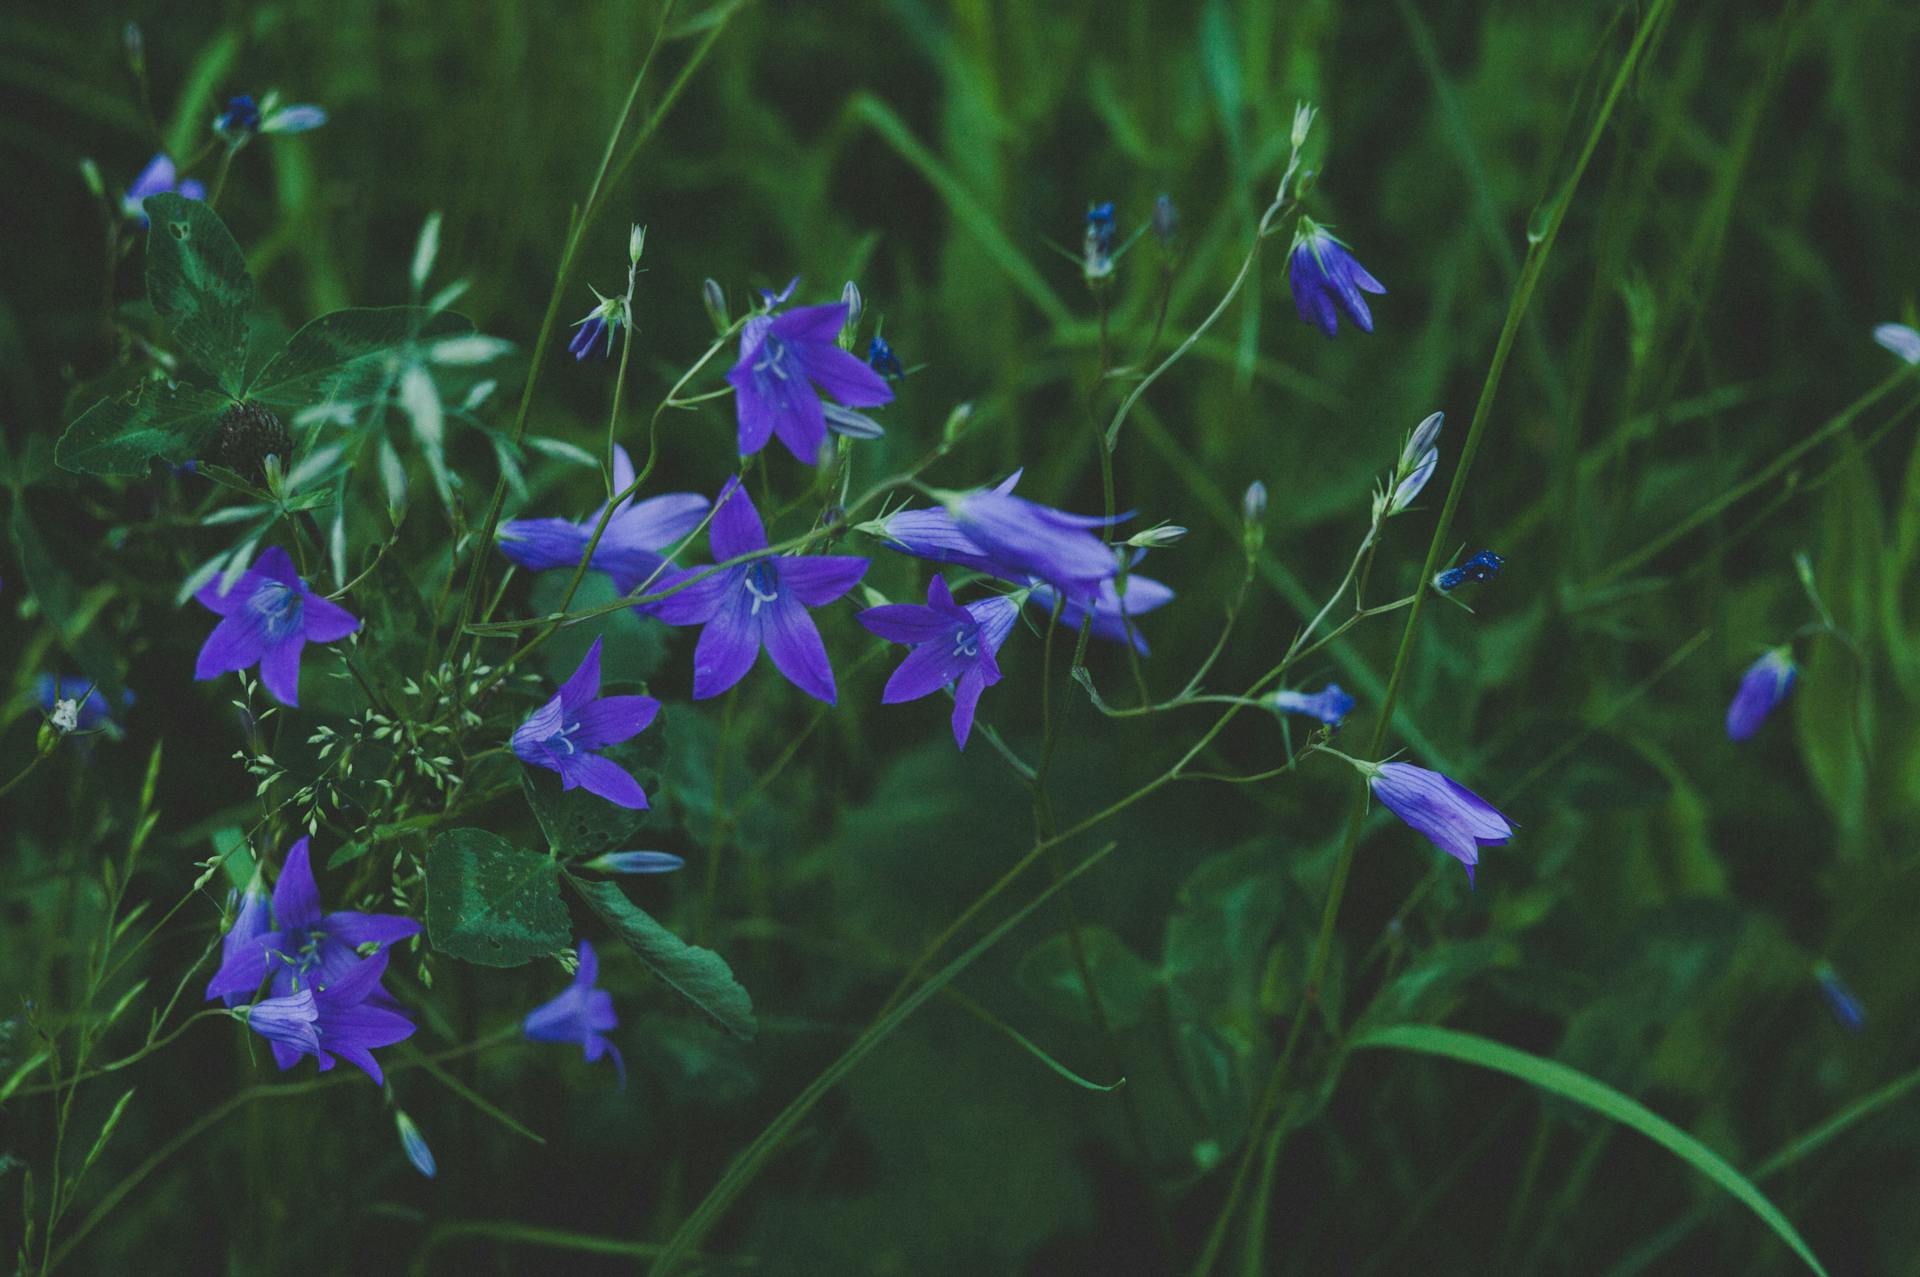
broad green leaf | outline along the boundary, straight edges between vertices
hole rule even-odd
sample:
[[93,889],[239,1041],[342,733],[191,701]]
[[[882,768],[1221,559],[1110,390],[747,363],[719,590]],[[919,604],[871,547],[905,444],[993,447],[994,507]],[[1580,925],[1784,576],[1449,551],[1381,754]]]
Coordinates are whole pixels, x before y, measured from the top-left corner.
[[434,948],[481,966],[511,967],[567,946],[571,938],[570,918],[558,892],[554,859],[518,849],[496,835],[481,829],[462,828],[440,835],[430,844],[427,859],[427,931]]
[[[538,822],[554,852],[564,859],[591,857],[610,851],[623,850],[630,836],[646,821],[649,812],[622,807],[582,788],[566,790],[559,775],[544,768],[528,767],[523,770],[523,787]],[[625,743],[597,751],[630,771],[650,796],[659,789],[659,766],[664,750],[663,724],[657,719],[644,734]]]
[[389,357],[411,344],[471,332],[471,321],[453,312],[436,313],[421,307],[399,306],[378,308],[351,308],[324,315],[303,326],[247,387],[246,398],[292,412],[320,403],[358,398],[370,393],[400,372]]
[[1352,1041],[1353,1049],[1384,1048],[1434,1055],[1505,1073],[1551,1094],[1570,1100],[1635,1130],[1669,1150],[1748,1207],[1794,1250],[1811,1270],[1824,1276],[1825,1270],[1789,1221],[1745,1176],[1700,1141],[1630,1097],[1589,1076],[1564,1065],[1473,1034],[1433,1026],[1403,1025],[1371,1030]]
[[568,874],[568,882],[662,982],[728,1032],[751,1041],[757,1031],[751,1000],[723,958],[713,951],[689,945],[632,902],[618,886],[609,882],[588,882]]
[[150,222],[147,246],[146,282],[150,303],[166,323],[175,343],[225,391],[236,396],[244,383],[249,320],[256,292],[240,248],[209,204],[172,194],[149,196],[144,205]]
[[212,435],[220,415],[232,402],[223,394],[198,387],[151,378],[143,381],[130,390],[97,402],[73,421],[56,444],[55,459],[63,469],[90,474],[144,475],[151,460],[157,457],[176,464],[196,458]]
[[[1155,970],[1134,952],[1112,930],[1096,925],[1081,927],[1080,936],[1087,964],[1109,1025],[1117,1029],[1134,1027],[1146,1016],[1157,980]],[[1018,966],[1018,978],[1024,990],[1057,1014],[1091,1026],[1095,1021],[1070,934],[1063,932],[1047,938],[1025,955]]]

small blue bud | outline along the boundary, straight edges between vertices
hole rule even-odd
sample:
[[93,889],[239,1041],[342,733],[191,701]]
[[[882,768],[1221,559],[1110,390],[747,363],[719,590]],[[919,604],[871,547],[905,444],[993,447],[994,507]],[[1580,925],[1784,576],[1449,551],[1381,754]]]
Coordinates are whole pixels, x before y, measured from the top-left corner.
[[890,344],[882,336],[876,335],[871,338],[869,345],[868,364],[874,371],[887,378],[898,378],[904,375],[904,370],[899,359]]

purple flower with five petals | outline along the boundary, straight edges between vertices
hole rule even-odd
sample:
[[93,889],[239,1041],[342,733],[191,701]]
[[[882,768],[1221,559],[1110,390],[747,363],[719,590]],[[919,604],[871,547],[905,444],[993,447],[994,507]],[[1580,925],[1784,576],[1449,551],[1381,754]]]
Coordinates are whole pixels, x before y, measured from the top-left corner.
[[523,1036],[532,1041],[575,1043],[581,1045],[587,1062],[597,1062],[605,1053],[612,1056],[623,1088],[626,1084],[626,1072],[620,1051],[603,1035],[619,1026],[610,993],[595,987],[598,970],[597,957],[590,943],[582,938],[578,945],[578,964],[573,983],[555,997],[527,1014],[523,1023]]
[[[1092,600],[1092,633],[1094,637],[1113,642],[1127,642],[1130,636],[1134,648],[1143,656],[1149,654],[1149,647],[1134,619],[1171,601],[1176,595],[1170,587],[1155,579],[1129,574],[1123,595],[1112,579],[1101,581]],[[1068,597],[1061,609],[1061,625],[1077,631],[1089,611],[1084,600]],[[1054,592],[1049,586],[1036,584],[1028,597],[1050,613],[1054,603]]]
[[1474,793],[1438,772],[1399,762],[1377,764],[1348,759],[1367,777],[1374,795],[1406,823],[1465,866],[1471,886],[1481,847],[1504,845],[1512,836],[1512,825],[1504,815]]
[[[696,493],[671,493],[637,501],[630,497],[616,507],[593,554],[591,568],[606,573],[624,594],[655,575],[666,561],[660,553],[692,532],[700,523],[709,502]],[[604,503],[593,515],[578,523],[558,518],[509,520],[499,531],[499,548],[510,560],[533,571],[577,566],[605,509]],[[635,472],[626,448],[615,445],[613,479],[615,492],[624,491],[633,484]]]
[[1289,281],[1298,313],[1304,322],[1321,328],[1330,339],[1338,332],[1338,310],[1344,310],[1354,325],[1371,334],[1374,323],[1361,291],[1382,295],[1387,291],[1354,257],[1345,244],[1304,216],[1294,237],[1289,262]]
[[1018,605],[1012,598],[997,595],[962,607],[955,602],[945,580],[936,574],[929,583],[926,605],[886,605],[865,610],[857,618],[869,631],[885,639],[912,645],[913,650],[893,673],[883,692],[883,703],[894,704],[918,699],[952,684],[956,693],[951,725],[958,747],[965,749],[981,692],[1002,678],[995,658],[1018,616]]
[[[679,573],[662,587],[690,582],[646,609],[669,625],[703,625],[695,653],[693,698],[706,699],[730,689],[752,668],[763,646],[781,673],[800,690],[832,705],[836,699],[835,680],[824,644],[807,609],[823,606],[841,597],[862,578],[871,561],[856,556],[768,556],[720,569],[695,569]],[[730,478],[718,498],[709,529],[710,548],[716,560],[725,561],[767,549],[769,543],[760,516],[737,478]]]
[[396,1043],[412,1035],[418,1026],[395,1006],[379,983],[387,967],[389,953],[384,950],[370,957],[354,961],[336,974],[317,979],[312,985],[256,1002],[245,1014],[249,1026],[268,1040],[280,1070],[291,1068],[303,1054],[315,1057],[322,1072],[332,1069],[338,1056],[364,1070],[377,1083],[383,1082],[383,1072],[370,1050]]
[[892,401],[893,393],[886,381],[868,365],[839,347],[836,341],[846,319],[847,305],[842,302],[794,309],[785,313],[757,315],[745,321],[740,340],[740,358],[726,376],[735,391],[738,426],[738,449],[742,456],[758,453],[775,434],[803,464],[817,463],[828,432],[821,391],[848,408],[874,407]]
[[1753,736],[1776,706],[1784,700],[1795,682],[1797,673],[1790,645],[1769,649],[1748,668],[1727,711],[1725,727],[1728,738],[1733,741],[1743,741]]
[[311,588],[296,572],[284,548],[270,547],[225,591],[217,579],[202,587],[194,596],[197,601],[222,617],[203,645],[196,662],[195,679],[206,680],[258,664],[261,683],[279,702],[297,708],[300,654],[307,641],[323,643],[339,640],[358,630],[361,621]]
[[309,839],[304,837],[292,845],[272,893],[271,930],[267,930],[258,890],[251,887],[223,944],[223,963],[206,989],[206,999],[246,998],[271,976],[273,995],[286,996],[308,986],[337,980],[358,962],[358,947],[368,944],[390,945],[422,930],[419,921],[402,916],[339,910],[324,914],[309,858]]
[[547,703],[526,718],[511,736],[512,750],[522,761],[559,772],[566,790],[580,787],[624,808],[647,809],[648,800],[637,780],[619,764],[595,752],[633,737],[650,725],[660,708],[657,699],[641,695],[599,696],[602,640],[597,637],[575,672]]
[[148,196],[164,193],[176,193],[186,199],[204,201],[207,192],[204,184],[195,179],[178,179],[176,167],[170,157],[163,152],[155,155],[128,188],[122,202],[122,210],[125,216],[145,227],[149,222],[144,210],[144,201]]

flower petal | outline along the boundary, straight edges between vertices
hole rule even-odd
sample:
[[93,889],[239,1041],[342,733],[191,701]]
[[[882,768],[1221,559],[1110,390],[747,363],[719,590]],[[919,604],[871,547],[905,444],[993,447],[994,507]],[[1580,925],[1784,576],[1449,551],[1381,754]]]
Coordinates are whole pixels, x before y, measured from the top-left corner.
[[579,787],[621,807],[637,810],[646,810],[649,804],[643,789],[635,778],[620,765],[598,754],[578,753],[562,759],[560,771],[567,788]]
[[867,609],[857,614],[859,623],[876,635],[893,642],[919,644],[945,638],[955,628],[955,623],[932,608],[920,605],[892,604]]
[[574,717],[579,726],[572,734],[573,743],[580,749],[592,751],[627,740],[643,731],[653,722],[661,703],[653,697],[641,695],[622,695],[600,698],[581,708]]
[[723,561],[766,549],[768,542],[764,526],[751,499],[737,477],[728,480],[717,500],[718,506],[709,525],[709,542],[714,558]]
[[418,920],[402,916],[354,911],[336,911],[325,916],[322,926],[329,936],[353,948],[369,943],[390,945],[420,932],[423,926]]
[[720,694],[736,684],[753,667],[761,646],[759,618],[751,612],[752,599],[743,588],[728,592],[707,622],[695,649],[693,691],[694,699],[705,699]]
[[561,687],[558,694],[563,711],[569,716],[576,714],[595,698],[601,684],[601,667],[602,637],[596,637],[574,672]]
[[635,611],[651,615],[668,625],[708,624],[733,592],[737,591],[747,567],[743,565],[731,569],[715,570],[711,566],[667,572],[646,591],[665,595],[650,603],[635,604]]
[[319,643],[332,642],[346,637],[359,629],[361,622],[343,607],[317,593],[308,592],[302,600],[302,623],[305,636],[308,641]]
[[819,607],[832,602],[848,592],[864,575],[870,565],[870,559],[853,556],[816,556],[784,556],[776,561],[782,587],[790,591],[806,607]]
[[845,323],[848,306],[843,301],[791,309],[773,317],[767,331],[774,336],[791,343],[813,344],[834,343]]
[[247,668],[260,662],[266,647],[264,629],[251,614],[226,616],[214,628],[205,641],[197,657],[194,678],[198,680],[213,679],[221,674]]
[[919,645],[897,667],[883,690],[882,703],[895,704],[915,700],[942,689],[973,668],[977,659],[957,652],[949,636]]
[[865,362],[831,344],[809,344],[796,351],[812,381],[824,392],[848,407],[872,407],[891,402],[894,396],[890,385]]
[[309,860],[309,839],[303,836],[290,847],[273,891],[273,919],[276,927],[283,932],[311,928],[320,922],[322,915],[321,902]]
[[288,635],[277,642],[267,642],[260,658],[259,669],[261,681],[270,694],[288,707],[297,707],[301,654],[306,641],[305,636],[298,632]]
[[951,719],[951,724],[957,746],[962,750],[966,747],[975,715],[978,701],[989,681],[980,670],[970,670],[959,679],[955,691],[955,701]]
[[764,606],[761,619],[761,632],[767,650],[775,665],[787,679],[802,691],[831,705],[836,701],[836,689],[832,669],[823,641],[811,616],[792,593],[783,591],[775,600]]

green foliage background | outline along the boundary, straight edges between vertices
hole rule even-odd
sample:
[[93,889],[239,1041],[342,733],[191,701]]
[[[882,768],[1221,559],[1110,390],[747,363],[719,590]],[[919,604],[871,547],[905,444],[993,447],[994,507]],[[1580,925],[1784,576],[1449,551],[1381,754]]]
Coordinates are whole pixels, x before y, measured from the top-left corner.
[[[1756,1180],[1831,1272],[1920,1272],[1920,1107],[1899,1085],[1920,1063],[1920,473],[1914,382],[1866,334],[1914,312],[1920,196],[1920,10],[1895,0],[1678,1],[1659,25],[1577,193],[1508,367],[1455,527],[1510,565],[1465,611],[1428,609],[1392,741],[1500,802],[1521,832],[1482,860],[1478,888],[1397,822],[1366,825],[1312,1030],[1221,1269],[1278,1272],[1795,1272],[1793,1250],[1678,1157],[1586,1108],[1503,1074],[1407,1051],[1346,1049],[1385,1026],[1440,1023],[1570,1066],[1672,1121]],[[1295,101],[1318,103],[1310,205],[1387,285],[1374,334],[1326,341],[1296,320],[1273,242],[1229,315],[1135,409],[1115,463],[1121,505],[1193,528],[1150,566],[1181,597],[1146,623],[1155,692],[1173,693],[1210,648],[1241,573],[1239,491],[1257,477],[1273,492],[1254,593],[1209,689],[1246,687],[1337,582],[1364,524],[1366,490],[1421,415],[1447,410],[1438,509],[1544,199],[1560,189],[1643,10],[1615,5],[1439,3],[761,3],[682,6],[647,103],[718,22],[725,26],[587,240],[564,320],[619,283],[628,220],[648,224],[631,422],[653,405],[708,342],[699,282],[717,277],[735,303],[798,272],[815,300],[854,277],[910,366],[872,472],[919,457],[961,400],[978,423],[932,481],[960,486],[1025,464],[1024,492],[1098,509],[1095,310],[1070,260],[1087,203],[1112,197],[1130,235],[1165,191],[1183,215],[1177,255],[1142,238],[1118,267],[1112,330],[1123,353],[1144,345],[1168,268],[1174,334],[1195,325],[1230,282],[1282,165]],[[160,131],[187,151],[226,94],[272,86],[333,113],[325,130],[245,150],[219,206],[285,329],[333,308],[404,303],[417,229],[439,210],[441,278],[472,279],[457,309],[513,343],[491,425],[511,408],[564,238],[659,15],[630,2],[73,4],[0,16],[0,154],[11,195],[0,270],[0,402],[9,459],[1,775],[32,756],[34,674],[81,665],[136,690],[125,739],[67,748],[0,804],[3,1075],[31,1054],[18,999],[59,1006],[101,903],[70,876],[123,847],[152,744],[164,740],[157,825],[131,896],[177,899],[217,832],[258,818],[223,685],[188,683],[204,615],[172,605],[178,582],[221,543],[171,517],[161,483],[109,486],[54,470],[51,444],[115,360],[102,315],[142,306],[137,270],[123,266],[103,309],[99,220],[75,166],[89,155],[122,187],[157,147],[120,53],[120,24],[140,21]],[[620,621],[617,673],[666,699],[660,807],[638,836],[691,860],[680,876],[626,885],[651,912],[726,955],[760,1019],[750,1045],[694,1020],[627,955],[607,958],[632,1085],[561,1050],[512,1043],[395,1081],[440,1161],[431,1184],[408,1170],[376,1092],[365,1083],[241,1106],[140,1180],[71,1258],[76,1271],[629,1271],[674,1232],[739,1151],[867,1025],[915,954],[1032,843],[1029,794],[982,741],[956,757],[939,700],[876,709],[888,659],[841,613],[828,626],[842,708],[824,718],[762,668],[732,704],[686,702],[690,638]],[[1295,1006],[1352,796],[1353,774],[1323,758],[1257,786],[1183,780],[1066,849],[1063,869],[1108,838],[1117,846],[1072,889],[1112,1032],[1093,1024],[1051,902],[892,1034],[813,1110],[704,1245],[767,1272],[1182,1272],[1213,1225]],[[216,1023],[127,1071],[138,1091],[80,1193],[80,1215],[209,1109],[273,1073]],[[1202,708],[1141,722],[1100,718],[1058,660],[1051,695],[1062,725],[1051,800],[1066,825],[1153,778],[1211,720]],[[497,972],[441,959],[420,1045],[433,1050],[499,1030],[563,982],[553,963]],[[1804,639],[1794,698],[1753,742],[1728,744],[1721,718],[1746,663],[1815,619],[1791,563],[1802,550],[1841,633]],[[555,360],[532,407],[532,432],[596,448],[612,383],[605,366]],[[712,489],[734,461],[731,404],[666,417],[660,490]],[[1401,630],[1397,616],[1363,626],[1315,665],[1361,699],[1341,747],[1366,740]],[[1023,754],[1040,746],[1041,644],[1017,633],[983,712]],[[218,910],[199,897],[126,977],[167,986],[217,933]],[[1205,755],[1206,771],[1249,774],[1284,758],[1275,722],[1246,714]],[[598,500],[591,472],[530,459],[528,513],[576,513]],[[418,465],[403,577],[438,584],[446,540]],[[1380,596],[1413,589],[1429,522],[1398,520],[1375,571]],[[452,434],[448,459],[474,523],[495,463],[477,434]],[[9,1100],[0,1151],[44,1156],[49,1099]],[[1811,973],[1825,959],[1849,980],[1869,1017],[1857,1036],[1833,1023]],[[89,1140],[125,1086],[83,1086],[77,1127]],[[881,552],[869,582],[901,600],[925,577]],[[1877,386],[1870,407],[1774,472],[1769,466]],[[1095,649],[1094,682],[1117,694],[1131,677],[1116,651]],[[327,899],[361,887],[374,858],[321,875]],[[486,824],[539,844],[516,794]],[[468,1087],[546,1139],[536,1145],[458,1095]],[[1074,1087],[995,1023],[1076,1072],[1117,1092]],[[587,641],[567,633],[541,659],[564,676]],[[1867,1120],[1795,1145],[1864,1096]],[[1030,874],[968,938],[1043,888]],[[756,784],[803,730],[806,743],[769,785]]]

